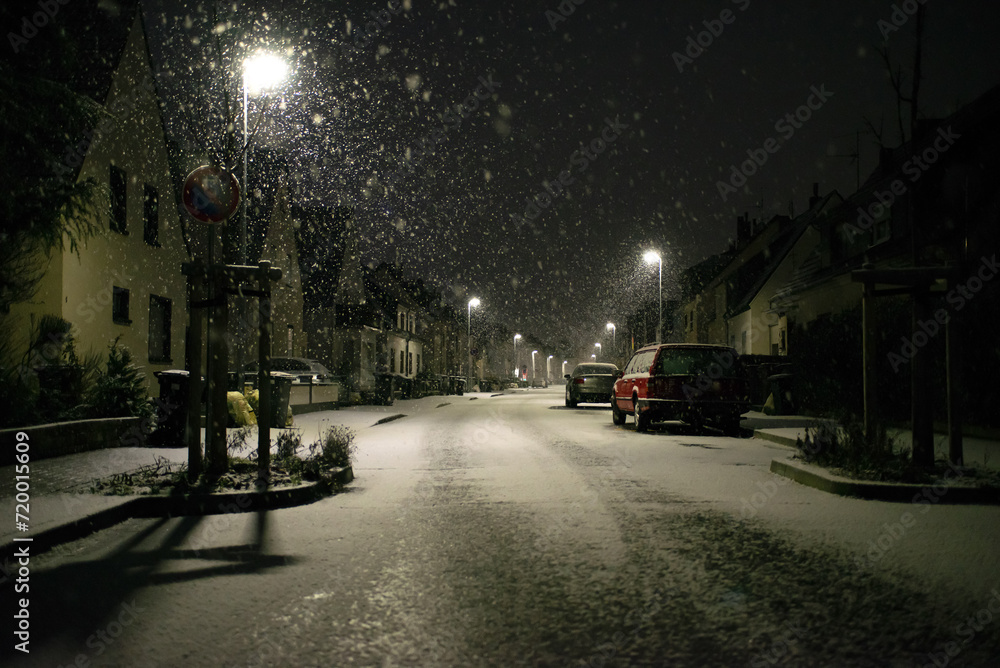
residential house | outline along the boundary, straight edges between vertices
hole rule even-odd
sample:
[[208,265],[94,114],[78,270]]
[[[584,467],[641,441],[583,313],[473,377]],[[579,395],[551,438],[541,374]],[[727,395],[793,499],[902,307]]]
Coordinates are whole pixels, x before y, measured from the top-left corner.
[[[820,197],[817,183],[807,211],[787,223],[785,232],[775,235],[764,256],[766,263],[762,265],[754,263],[754,271],[741,274],[733,282],[727,317],[727,342],[741,354],[768,355],[787,355],[789,351],[789,317],[808,274],[813,271],[820,261],[819,243],[820,235],[819,227],[831,211],[836,209],[844,200],[836,191]],[[829,295],[828,307],[836,308],[835,304],[850,304],[858,292],[855,286],[846,286],[845,290]]]
[[[87,137],[67,137],[67,156],[73,159],[60,167],[66,177],[80,181],[91,179],[106,186],[97,223],[99,231],[76,252],[56,249],[43,259],[44,275],[33,300],[13,306],[8,323],[28,323],[50,313],[70,322],[79,352],[103,352],[114,339],[130,349],[148,379],[152,395],[159,394],[152,372],[183,365],[186,318],[186,284],[179,267],[188,257],[182,235],[177,200],[171,179],[158,94],[141,14],[134,4],[127,3],[110,8],[61,6],[59,17],[67,30],[39,33],[38,42],[58,33],[76,41],[74,60],[68,73],[41,71],[39,76],[51,76],[102,104],[107,114]],[[118,55],[109,61],[109,49]]]

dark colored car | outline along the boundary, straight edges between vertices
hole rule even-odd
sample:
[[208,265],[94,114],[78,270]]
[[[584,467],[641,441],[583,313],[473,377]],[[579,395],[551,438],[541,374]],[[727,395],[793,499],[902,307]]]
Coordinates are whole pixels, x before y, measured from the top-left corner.
[[620,371],[616,365],[608,363],[584,363],[576,366],[571,373],[566,375],[566,387],[565,406],[574,407],[580,402],[597,402],[602,403],[609,402],[613,385]]
[[612,405],[613,423],[623,425],[627,414],[635,416],[636,430],[645,432],[654,421],[679,420],[698,427],[708,422],[732,436],[739,436],[741,415],[749,410],[748,385],[738,354],[727,346],[703,344],[655,344],[641,349],[635,353],[614,385]]
[[[322,364],[316,360],[304,358],[286,357],[272,357],[270,361],[271,371],[278,371],[292,375],[296,377],[292,384],[320,384],[332,382],[334,378],[333,374]],[[256,374],[259,366],[255,362],[245,365],[244,369],[247,374]]]

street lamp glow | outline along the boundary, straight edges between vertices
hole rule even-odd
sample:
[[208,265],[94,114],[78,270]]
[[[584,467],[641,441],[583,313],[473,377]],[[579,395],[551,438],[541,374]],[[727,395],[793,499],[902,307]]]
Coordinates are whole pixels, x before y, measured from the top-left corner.
[[568,362],[568,360],[564,360],[562,363],[562,376],[565,376],[565,367]]
[[659,296],[658,300],[659,306],[659,312],[657,326],[657,342],[662,342],[662,257],[655,251],[651,250],[644,253],[644,260],[649,264],[657,263],[659,267]]
[[[601,343],[598,342],[593,345],[598,349],[598,355],[601,353],[602,347]],[[599,358],[595,355],[595,360]]]
[[243,74],[245,87],[252,93],[258,93],[275,86],[285,79],[288,73],[288,64],[278,56],[270,53],[260,52],[244,60]]
[[532,363],[532,380],[534,380],[535,376],[535,356],[540,351],[536,350],[533,350],[531,354],[533,356],[531,357]]
[[613,355],[617,353],[616,342],[616,327],[614,323],[608,322],[605,329],[611,331],[613,336]]

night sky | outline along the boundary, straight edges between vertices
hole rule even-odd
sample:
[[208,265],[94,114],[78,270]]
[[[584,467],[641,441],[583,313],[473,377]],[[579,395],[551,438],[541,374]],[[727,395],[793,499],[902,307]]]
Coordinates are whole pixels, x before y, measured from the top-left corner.
[[[815,181],[846,196],[856,188],[857,165],[851,157],[860,130],[861,180],[875,165],[879,145],[864,123],[867,118],[890,146],[898,143],[895,101],[878,48],[895,11],[891,2],[764,2],[760,0],[653,2],[414,2],[398,14],[387,10],[375,35],[365,43],[372,15],[386,4],[360,2],[238,3],[212,11],[213,4],[146,3],[151,46],[167,102],[168,126],[180,140],[218,142],[225,126],[218,114],[225,86],[237,97],[240,83],[231,73],[242,54],[263,44],[286,52],[293,74],[270,105],[258,141],[289,156],[296,204],[354,205],[368,262],[398,261],[404,270],[445,287],[463,309],[467,295],[482,297],[481,315],[546,339],[571,332],[589,340],[656,292],[655,268],[642,264],[642,251],[652,246],[663,250],[665,299],[675,294],[675,274],[726,247],[735,233],[736,216],[803,212]],[[924,117],[943,117],[1000,82],[1000,2],[928,2],[920,112]],[[721,197],[718,182],[773,136],[781,145],[737,192]],[[900,29],[885,33],[895,63],[908,71],[912,63],[915,22],[899,12]],[[805,122],[775,125],[810,100],[814,106]],[[523,217],[530,197],[547,204],[532,221]],[[474,101],[470,99],[485,80],[494,91]],[[223,65],[209,68],[219,47]],[[584,144],[602,151],[584,157]],[[689,46],[701,34],[702,51]]]

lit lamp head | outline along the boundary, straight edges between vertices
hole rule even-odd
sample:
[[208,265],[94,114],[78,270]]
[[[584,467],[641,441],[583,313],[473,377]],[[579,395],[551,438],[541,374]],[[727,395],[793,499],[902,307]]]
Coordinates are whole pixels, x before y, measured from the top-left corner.
[[646,262],[650,264],[659,263],[661,259],[660,255],[655,251],[650,250],[645,253],[643,257]]
[[275,86],[284,80],[288,72],[288,64],[279,57],[273,54],[261,52],[247,58],[244,62],[243,74],[246,87],[250,93],[259,93]]
[[476,307],[480,306],[481,302],[478,298],[474,297],[469,302],[469,306],[472,307]]

